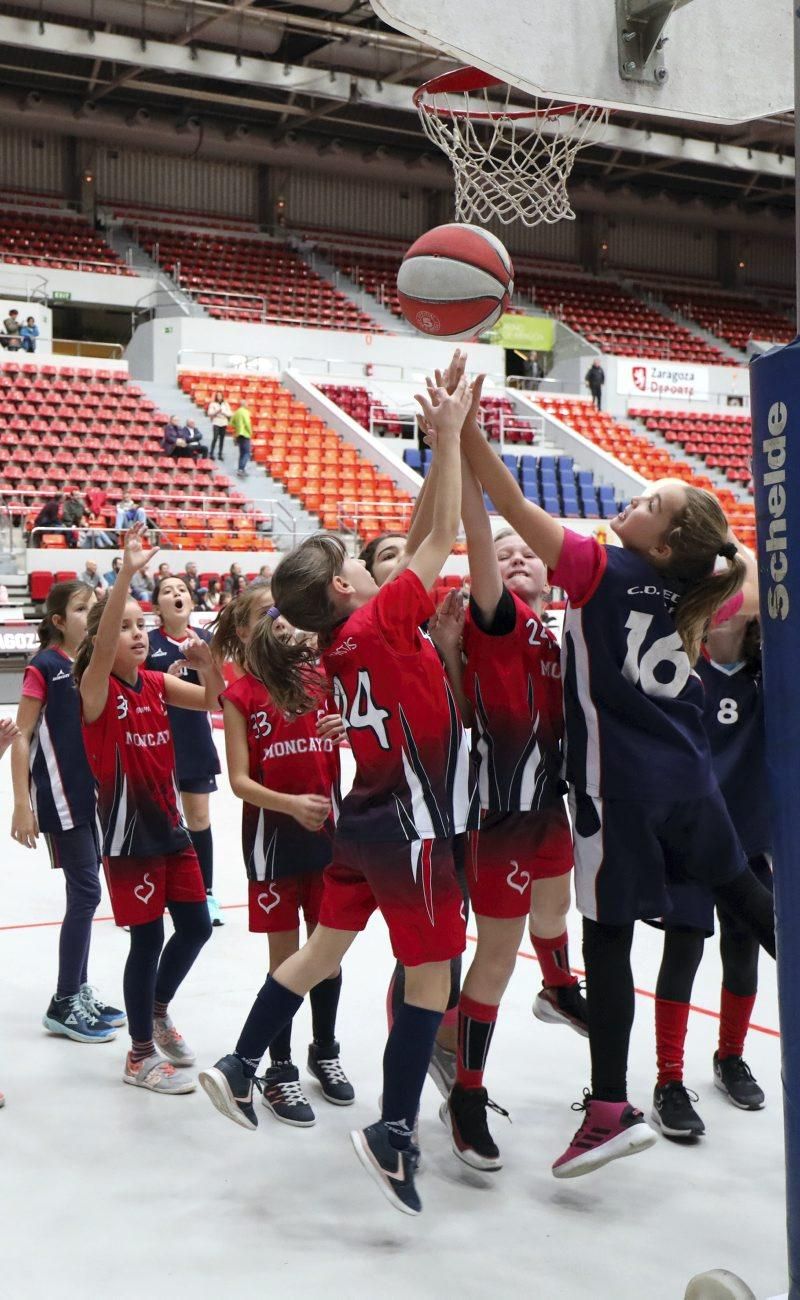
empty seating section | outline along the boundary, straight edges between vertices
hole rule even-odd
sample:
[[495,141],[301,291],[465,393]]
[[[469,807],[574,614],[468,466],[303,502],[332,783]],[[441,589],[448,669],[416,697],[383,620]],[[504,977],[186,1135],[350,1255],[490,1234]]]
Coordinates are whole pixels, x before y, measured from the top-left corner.
[[258,224],[254,221],[220,215],[201,214],[187,209],[171,209],[167,211],[155,205],[141,203],[137,204],[129,204],[111,203],[110,209],[114,218],[132,225],[146,225],[156,220],[159,224],[201,227],[216,230],[258,233]]
[[139,241],[148,254],[161,266],[214,317],[219,319],[258,322],[278,322],[323,328],[377,332],[378,326],[345,296],[313,272],[306,262],[284,244],[257,237],[211,234],[147,227],[139,230]]
[[[321,391],[347,414],[376,436],[409,437],[414,433],[414,417],[409,410],[404,412],[392,411],[369,390],[361,386],[329,384],[318,384]],[[535,424],[529,415],[519,415],[515,410],[514,404],[508,397],[483,397],[481,404],[481,421],[484,431],[491,441],[500,441],[501,435],[504,442],[532,444],[536,437]]]
[[402,259],[403,251],[391,252],[356,246],[351,248],[327,247],[323,249],[325,255],[342,274],[346,275],[397,317],[402,317],[396,286],[397,273]]
[[[161,546],[227,550],[273,549],[270,539],[262,534],[270,522],[255,513],[243,494],[232,491],[230,482],[210,460],[171,462],[161,451],[161,427],[169,420],[120,372],[5,362],[0,373],[0,498],[20,513],[28,529],[46,499],[73,486],[82,494],[91,486],[107,486],[109,501],[102,521],[89,526],[113,529],[117,503],[128,485],[160,533]],[[64,535],[53,534],[46,544],[65,546]]]
[[655,446],[644,431],[640,434],[617,422],[607,413],[597,412],[589,401],[577,398],[539,397],[536,404],[545,412],[555,417],[649,481],[664,477],[679,478],[690,484],[713,491],[720,501],[737,534],[746,545],[753,546],[755,542],[754,514],[752,505],[739,502],[733,492],[717,486],[707,476],[697,475],[685,461],[673,458],[666,449]]
[[708,291],[670,290],[664,293],[665,300],[673,310],[694,321],[704,329],[725,340],[733,347],[745,351],[750,338],[785,343],[791,341],[796,333],[788,318],[744,296],[737,297]]
[[675,360],[691,363],[733,365],[738,364],[721,351],[611,283],[581,276],[553,276],[516,268],[516,289],[532,293],[535,304],[549,314],[556,316],[604,352],[616,355]]
[[226,399],[233,406],[244,397],[252,414],[254,460],[264,465],[269,475],[284,486],[327,529],[355,532],[364,542],[382,531],[406,531],[413,503],[411,497],[352,446],[321,421],[274,378],[240,377],[226,373],[223,378],[219,372],[185,371],[180,374],[180,386],[203,409],[223,382]]
[[64,213],[38,214],[0,207],[0,262],[46,267],[53,270],[83,270],[96,273],[134,275],[105,241],[83,220]]

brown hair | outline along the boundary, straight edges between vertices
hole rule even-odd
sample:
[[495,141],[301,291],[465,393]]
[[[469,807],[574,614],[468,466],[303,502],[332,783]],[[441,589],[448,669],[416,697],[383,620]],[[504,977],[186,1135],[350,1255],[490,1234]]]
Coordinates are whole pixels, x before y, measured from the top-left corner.
[[249,626],[253,607],[258,597],[271,590],[271,584],[264,580],[257,580],[219,610],[211,626],[213,630],[211,645],[212,655],[220,662],[231,661],[240,668],[245,669],[245,643],[239,634]]
[[41,647],[45,648],[63,643],[63,634],[53,622],[53,616],[65,617],[71,597],[82,590],[93,595],[92,588],[77,579],[57,583],[52,586],[46,598],[43,617],[37,629],[37,633]]
[[[276,568],[271,581],[272,594],[275,606],[289,623],[305,632],[317,633],[322,645],[342,618],[331,600],[330,583],[341,571],[346,555],[343,542],[332,534],[321,533],[307,539],[286,556]],[[245,659],[248,670],[267,687],[277,707],[288,713],[303,713],[316,706],[323,690],[316,668],[317,650],[307,642],[283,641],[276,632],[273,618],[268,616],[259,622],[247,646]]]
[[[182,583],[193,606],[193,594],[185,577],[170,574],[164,577],[154,585],[151,602],[154,610],[163,624],[158,603],[161,590],[163,583],[169,581],[176,581]],[[190,608],[189,614],[194,611]]]
[[364,564],[371,576],[375,576],[373,570],[377,552],[379,547],[386,541],[391,538],[395,538],[406,541],[406,534],[399,532],[384,532],[375,537],[364,547],[360,553],[359,558]]
[[73,665],[73,673],[76,683],[79,687],[83,675],[88,667],[91,660],[95,639],[105,605],[99,602],[90,609],[87,619],[86,636],[79,646]]
[[732,546],[723,570],[715,571],[716,559],[729,545],[729,526],[725,515],[717,499],[708,492],[687,485],[685,506],[675,515],[664,539],[671,549],[670,559],[664,570],[665,577],[675,579],[684,589],[675,607],[675,625],[690,661],[694,666],[699,655],[702,640],[714,612],[722,606],[741,588],[746,572],[745,563]]

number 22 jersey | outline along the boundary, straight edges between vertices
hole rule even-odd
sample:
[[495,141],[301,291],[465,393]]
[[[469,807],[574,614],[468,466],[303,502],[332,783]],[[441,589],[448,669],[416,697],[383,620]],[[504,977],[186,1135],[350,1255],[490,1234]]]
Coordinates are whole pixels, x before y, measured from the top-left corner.
[[437,652],[419,626],[435,613],[433,602],[416,574],[409,568],[356,611],[338,629],[322,658],[357,766],[352,789],[342,802],[336,833],[352,840],[402,842],[446,838],[478,826],[478,804],[461,717]]

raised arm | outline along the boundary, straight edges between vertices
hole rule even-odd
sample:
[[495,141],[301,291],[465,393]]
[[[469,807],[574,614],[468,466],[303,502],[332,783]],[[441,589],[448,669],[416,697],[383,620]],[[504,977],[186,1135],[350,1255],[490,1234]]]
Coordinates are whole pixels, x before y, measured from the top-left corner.
[[477,424],[477,406],[473,402],[473,409],[463,428],[462,439],[463,450],[477,478],[489,495],[498,511],[551,570],[556,567],[560,556],[564,538],[563,525],[539,507],[526,500],[519,486],[507,468],[489,446]]
[[132,578],[149,564],[158,548],[149,549],[144,546],[145,524],[136,524],[127,532],[121,570],[105,602],[95,638],[91,660],[82,677],[80,687],[84,716],[89,723],[100,717],[107,699],[109,680],[118,645],[123,618]]
[[470,403],[471,391],[463,376],[454,393],[450,395],[441,387],[430,388],[428,396],[417,395],[431,433],[434,465],[438,464],[438,475],[433,496],[433,510],[430,530],[418,548],[409,565],[428,589],[433,585],[450,553],[458,533],[461,505],[460,434]]
[[492,621],[503,592],[503,585],[496,556],[490,519],[484,503],[481,487],[469,462],[462,455],[462,519],[466,532],[471,590],[471,596],[488,626]]
[[[432,524],[434,503],[439,470],[438,462],[435,457],[418,495],[412,515],[406,540],[405,555],[396,568],[398,573],[407,567],[420,544],[430,531]],[[443,372],[434,370],[435,386],[443,388],[452,396],[465,373],[466,353],[456,349],[447,370]]]

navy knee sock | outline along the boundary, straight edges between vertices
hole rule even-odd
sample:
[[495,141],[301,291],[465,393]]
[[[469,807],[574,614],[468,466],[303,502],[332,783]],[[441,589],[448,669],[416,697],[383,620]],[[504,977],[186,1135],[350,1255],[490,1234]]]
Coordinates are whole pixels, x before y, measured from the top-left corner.
[[291,1021],[303,1002],[303,998],[291,991],[269,975],[257,996],[241,1032],[234,1053],[241,1061],[246,1075],[253,1077],[267,1048],[281,1029]]
[[311,1007],[313,1040],[315,1045],[327,1048],[332,1047],[336,1040],[336,1018],[342,983],[341,970],[338,975],[322,981],[310,990],[309,996]]
[[211,827],[201,830],[190,830],[190,836],[197,855],[204,884],[207,893],[211,893],[213,886],[213,837]]
[[405,1003],[399,1009],[388,1037],[383,1060],[383,1087],[382,1120],[387,1125],[391,1144],[399,1150],[408,1148],[419,1107],[420,1099],[437,1032],[444,1014]]
[[291,1062],[292,1056],[291,1050],[292,1028],[293,1023],[291,1019],[275,1036],[269,1044],[269,1054],[273,1064],[281,1063],[283,1064]]

